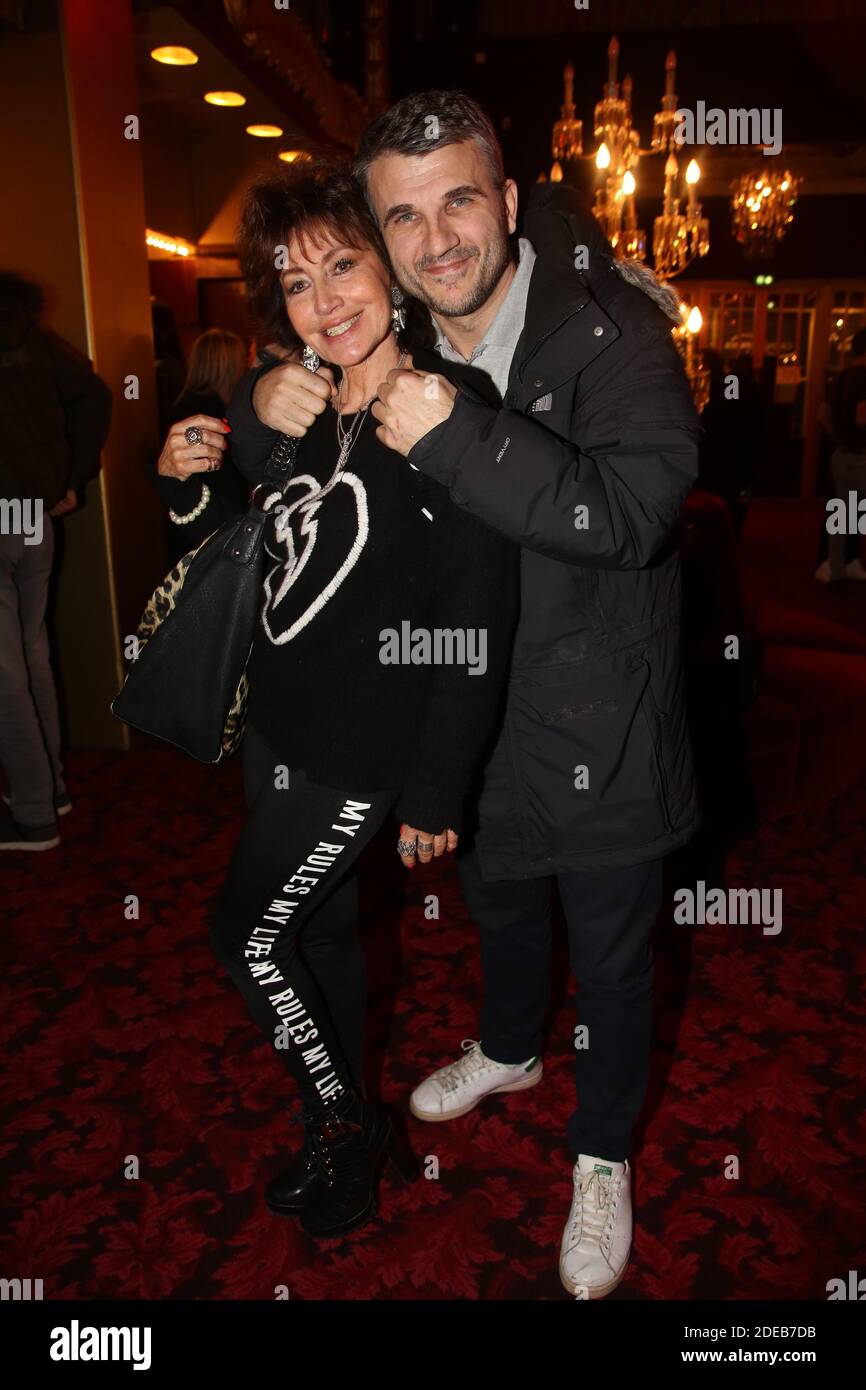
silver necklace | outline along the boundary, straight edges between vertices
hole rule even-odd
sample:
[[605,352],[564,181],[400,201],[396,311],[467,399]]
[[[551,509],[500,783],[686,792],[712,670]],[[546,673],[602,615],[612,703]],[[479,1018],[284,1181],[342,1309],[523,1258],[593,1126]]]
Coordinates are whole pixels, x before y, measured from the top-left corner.
[[[336,411],[336,423],[339,452],[338,469],[344,466],[349,454],[361,431],[363,424],[376,396],[374,394],[355,416],[350,426],[344,427],[342,423],[339,406],[340,402],[338,396]],[[398,364],[398,369],[403,367],[407,354],[404,350],[401,354]]]

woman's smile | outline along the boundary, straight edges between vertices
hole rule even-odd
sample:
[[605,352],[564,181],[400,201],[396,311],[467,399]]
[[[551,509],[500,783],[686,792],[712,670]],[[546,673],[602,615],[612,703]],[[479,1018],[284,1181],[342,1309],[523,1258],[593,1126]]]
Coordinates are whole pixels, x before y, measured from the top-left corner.
[[328,327],[323,330],[326,336],[330,338],[342,336],[351,331],[361,317],[363,309],[354,315],[341,321],[336,326]]

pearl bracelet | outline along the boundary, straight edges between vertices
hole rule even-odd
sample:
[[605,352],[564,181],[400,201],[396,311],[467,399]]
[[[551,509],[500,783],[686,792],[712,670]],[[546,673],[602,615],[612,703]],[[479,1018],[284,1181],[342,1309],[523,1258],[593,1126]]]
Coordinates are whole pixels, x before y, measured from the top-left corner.
[[202,483],[202,493],[200,501],[193,510],[188,513],[181,515],[176,514],[173,510],[169,509],[168,515],[170,519],[174,524],[181,525],[187,524],[195,519],[203,513],[209,503],[211,496],[210,488],[206,483]]

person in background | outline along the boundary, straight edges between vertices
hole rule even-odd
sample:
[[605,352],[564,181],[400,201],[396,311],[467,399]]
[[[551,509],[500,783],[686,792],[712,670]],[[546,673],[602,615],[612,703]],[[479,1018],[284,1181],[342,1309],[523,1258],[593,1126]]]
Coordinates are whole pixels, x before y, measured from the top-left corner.
[[[866,496],[866,327],[854,334],[851,345],[851,358],[848,365],[840,374],[831,393],[829,421],[834,447],[831,459],[831,470],[838,497],[846,499],[851,491],[857,493],[857,501]],[[845,577],[860,581],[866,580],[866,571],[859,557],[859,535],[856,531],[846,537],[831,537],[826,530],[826,517],[820,534],[819,563],[814,579],[822,583],[830,583]]]
[[53,519],[78,508],[88,480],[97,474],[111,416],[112,393],[84,357],[38,324],[43,302],[40,289],[13,272],[0,272],[0,759],[7,781],[0,831],[0,850],[44,851],[59,844],[58,818],[71,809],[62,762],[57,696],[50,662],[46,611],[54,551]]
[[[744,354],[733,359],[727,368],[718,353],[711,349],[703,349],[703,363],[710,373],[710,395],[701,417],[703,432],[700,440],[699,471],[696,486],[724,499],[729,506],[738,539],[741,534],[759,463],[763,430],[763,408],[761,394],[755,383],[751,358]],[[737,394],[731,395],[734,384]]]
[[[198,546],[224,522],[246,509],[248,488],[244,479],[233,465],[227,438],[230,428],[222,415],[237,384],[246,371],[246,347],[241,337],[231,332],[213,327],[199,336],[193,344],[186,381],[169,414],[169,430],[157,463],[157,487],[168,510],[168,536],[169,564],[173,567],[184,554]],[[198,431],[199,437],[187,438],[187,431]],[[206,472],[212,477],[197,478],[193,475]]]

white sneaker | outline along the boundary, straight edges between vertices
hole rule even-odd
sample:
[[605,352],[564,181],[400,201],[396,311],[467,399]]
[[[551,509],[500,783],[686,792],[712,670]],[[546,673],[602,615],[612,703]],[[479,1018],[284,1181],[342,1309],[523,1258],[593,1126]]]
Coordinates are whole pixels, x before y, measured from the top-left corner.
[[585,1299],[602,1298],[616,1288],[625,1274],[631,1249],[633,1225],[631,1191],[631,1170],[628,1162],[616,1162],[581,1154],[573,1170],[574,1196],[562,1238],[559,1271],[562,1284],[571,1295]]
[[484,1054],[478,1042],[468,1039],[461,1043],[464,1054],[460,1059],[439,1069],[413,1091],[410,1100],[410,1110],[416,1118],[427,1121],[445,1121],[467,1114],[488,1094],[518,1091],[535,1086],[541,1079],[543,1067],[539,1058],[534,1057],[523,1063],[511,1065],[493,1061]]
[[866,569],[859,558],[857,558],[844,565],[844,572],[846,577],[857,580],[862,581],[866,580]]

